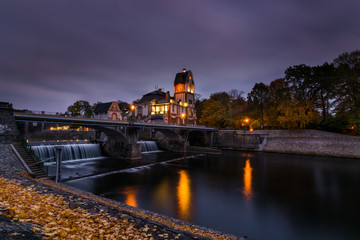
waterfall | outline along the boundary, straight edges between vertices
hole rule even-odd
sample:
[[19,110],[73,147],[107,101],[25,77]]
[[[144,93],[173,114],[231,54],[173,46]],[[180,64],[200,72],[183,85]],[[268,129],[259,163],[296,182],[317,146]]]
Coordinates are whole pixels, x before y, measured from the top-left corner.
[[152,152],[159,151],[156,141],[139,141],[136,143],[141,144],[142,149],[142,153],[147,152]]
[[101,153],[101,149],[99,144],[68,144],[64,145],[45,145],[31,146],[31,149],[35,151],[35,152],[40,158],[43,161],[47,159],[50,159],[50,161],[55,161],[55,147],[60,146],[63,148],[62,159],[65,160],[69,160],[82,159],[89,158],[102,157]]

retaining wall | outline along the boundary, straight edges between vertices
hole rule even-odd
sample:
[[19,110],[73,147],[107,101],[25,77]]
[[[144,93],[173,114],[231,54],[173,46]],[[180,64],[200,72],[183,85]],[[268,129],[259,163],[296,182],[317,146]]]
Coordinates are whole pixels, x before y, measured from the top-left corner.
[[18,131],[15,120],[13,114],[13,110],[10,103],[7,105],[1,105],[0,108],[0,144],[9,143],[10,143],[17,140],[18,135]]
[[219,139],[221,143],[219,146],[223,148],[242,149],[271,152],[277,152],[303,154],[316,155],[343,157],[349,157],[360,158],[360,137],[339,134],[314,130],[260,130],[256,131],[243,133],[243,131],[219,131]]

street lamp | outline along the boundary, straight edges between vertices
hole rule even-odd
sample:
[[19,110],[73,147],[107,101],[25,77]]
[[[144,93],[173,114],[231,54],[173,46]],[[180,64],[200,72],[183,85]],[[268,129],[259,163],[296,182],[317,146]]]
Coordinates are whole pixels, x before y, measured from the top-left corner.
[[130,107],[131,113],[131,121],[129,122],[135,122],[135,105],[131,105]]
[[244,124],[243,122],[244,128],[244,135],[246,130],[246,126],[250,121],[251,120],[247,117],[243,120]]
[[183,113],[181,114],[182,124],[185,125],[185,115],[186,117],[185,113]]

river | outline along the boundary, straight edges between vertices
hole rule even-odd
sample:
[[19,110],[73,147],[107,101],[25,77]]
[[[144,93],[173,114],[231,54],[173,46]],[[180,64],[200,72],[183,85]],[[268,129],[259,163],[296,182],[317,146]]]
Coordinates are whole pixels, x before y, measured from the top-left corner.
[[170,216],[199,225],[239,236],[246,236],[250,239],[360,239],[360,161],[356,159],[320,157],[270,153],[223,151],[222,156],[200,155],[193,157],[183,157],[166,153],[148,154],[145,158],[150,163],[146,166],[123,170],[123,164],[109,159],[101,159],[74,161],[64,164],[64,174],[79,169],[85,174],[100,165],[104,172],[118,170],[110,174],[104,174],[72,180],[66,180],[66,184],[137,207]]

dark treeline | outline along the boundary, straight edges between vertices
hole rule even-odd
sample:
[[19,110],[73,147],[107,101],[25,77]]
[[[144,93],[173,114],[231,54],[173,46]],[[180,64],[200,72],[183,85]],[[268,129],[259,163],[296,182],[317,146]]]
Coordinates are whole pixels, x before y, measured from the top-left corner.
[[232,90],[228,92],[215,92],[207,99],[198,99],[196,104],[198,124],[221,128],[239,129],[249,127],[256,129],[290,129],[313,128],[339,132],[347,131],[359,134],[360,120],[360,50],[339,55],[332,63],[325,63],[319,66],[297,65],[289,67],[285,70],[284,77],[273,81],[268,85],[261,83],[256,83],[245,100],[243,93],[236,90]]

